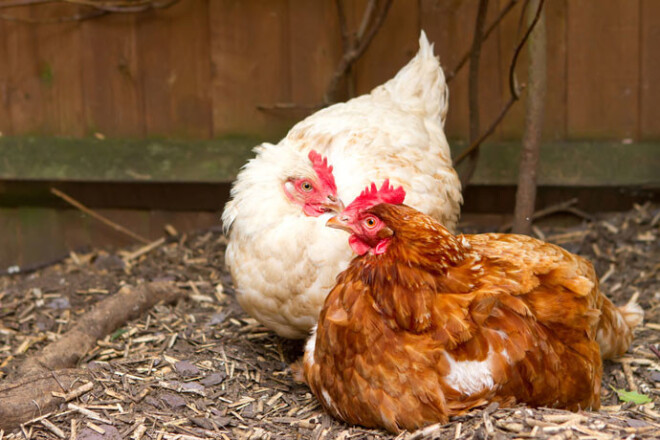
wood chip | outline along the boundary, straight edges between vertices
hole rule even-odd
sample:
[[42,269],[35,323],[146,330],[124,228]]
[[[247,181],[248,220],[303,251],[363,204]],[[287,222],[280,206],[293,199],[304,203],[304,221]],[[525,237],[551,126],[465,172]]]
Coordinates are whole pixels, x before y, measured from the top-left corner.
[[92,382],[88,382],[67,393],[52,392],[52,395],[64,399],[65,402],[72,400],[92,390],[94,386]]
[[83,407],[76,405],[72,403],[68,403],[67,408],[71,410],[75,411],[89,418],[109,425],[113,425],[113,422],[109,420],[104,418],[95,412]]
[[102,435],[105,434],[105,429],[104,429],[97,425],[93,423],[88,421],[87,423],[86,421],[86,426],[93,430]]
[[65,438],[66,436],[64,432],[62,430],[46,419],[44,419],[40,421],[42,425],[58,437],[61,438]]

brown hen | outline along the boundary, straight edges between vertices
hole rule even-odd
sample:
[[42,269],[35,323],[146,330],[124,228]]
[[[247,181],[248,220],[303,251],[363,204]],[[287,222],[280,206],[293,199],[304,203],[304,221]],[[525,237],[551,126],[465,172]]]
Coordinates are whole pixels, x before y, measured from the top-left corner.
[[328,221],[328,225],[351,232],[350,245],[359,256],[340,274],[322,309],[317,330],[307,344],[304,360],[304,378],[325,409],[345,422],[371,427],[383,427],[390,431],[412,430],[434,422],[446,423],[450,417],[491,402],[508,405],[516,402],[574,410],[599,407],[603,355],[611,357],[623,354],[632,341],[632,329],[642,321],[643,311],[633,302],[618,309],[601,292],[591,263],[556,246],[525,236],[503,234],[453,235],[435,220],[403,204],[404,190],[390,187],[387,181],[379,191],[372,185],[341,213]]

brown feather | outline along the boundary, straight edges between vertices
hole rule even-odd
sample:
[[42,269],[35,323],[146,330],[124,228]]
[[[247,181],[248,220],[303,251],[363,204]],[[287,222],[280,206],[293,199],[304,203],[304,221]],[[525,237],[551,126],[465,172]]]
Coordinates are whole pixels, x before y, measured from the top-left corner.
[[601,294],[591,263],[556,246],[523,236],[496,234],[454,236],[434,220],[406,206],[379,205],[369,210],[380,218],[393,233],[386,253],[357,257],[339,277],[322,310],[312,350],[305,352],[305,379],[326,410],[346,422],[371,427],[383,427],[391,432],[417,428],[435,422],[446,423],[450,417],[494,401],[507,406],[521,401],[530,405],[578,409],[599,407],[602,367],[599,343],[607,345],[610,354],[623,352],[630,343],[633,325]]

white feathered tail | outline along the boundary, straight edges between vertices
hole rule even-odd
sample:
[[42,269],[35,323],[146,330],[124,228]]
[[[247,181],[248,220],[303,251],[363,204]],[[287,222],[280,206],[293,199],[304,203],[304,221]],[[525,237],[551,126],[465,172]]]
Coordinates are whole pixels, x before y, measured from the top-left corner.
[[417,112],[423,110],[426,116],[439,119],[443,127],[447,116],[449,93],[444,74],[439,62],[439,58],[434,55],[434,45],[429,42],[424,31],[421,31],[419,42],[419,50],[415,57],[391,79],[373,90],[372,95],[376,96],[381,93],[387,93],[392,100],[400,104],[402,108],[408,111]]

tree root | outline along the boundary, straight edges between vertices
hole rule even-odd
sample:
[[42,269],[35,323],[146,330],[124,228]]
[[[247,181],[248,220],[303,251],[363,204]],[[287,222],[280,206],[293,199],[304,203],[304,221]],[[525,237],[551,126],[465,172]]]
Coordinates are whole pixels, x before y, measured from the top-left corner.
[[0,386],[0,429],[10,430],[34,418],[54,410],[60,404],[65,402],[65,398],[53,394],[68,394],[74,386],[94,380],[90,373],[82,369],[72,369],[83,356],[93,347],[97,340],[104,337],[125,323],[140,316],[158,303],[171,303],[183,297],[183,292],[170,282],[152,282],[133,287],[125,286],[115,294],[97,303],[93,309],[83,315],[77,324],[56,341],[48,345],[36,355],[25,360],[9,380]]

